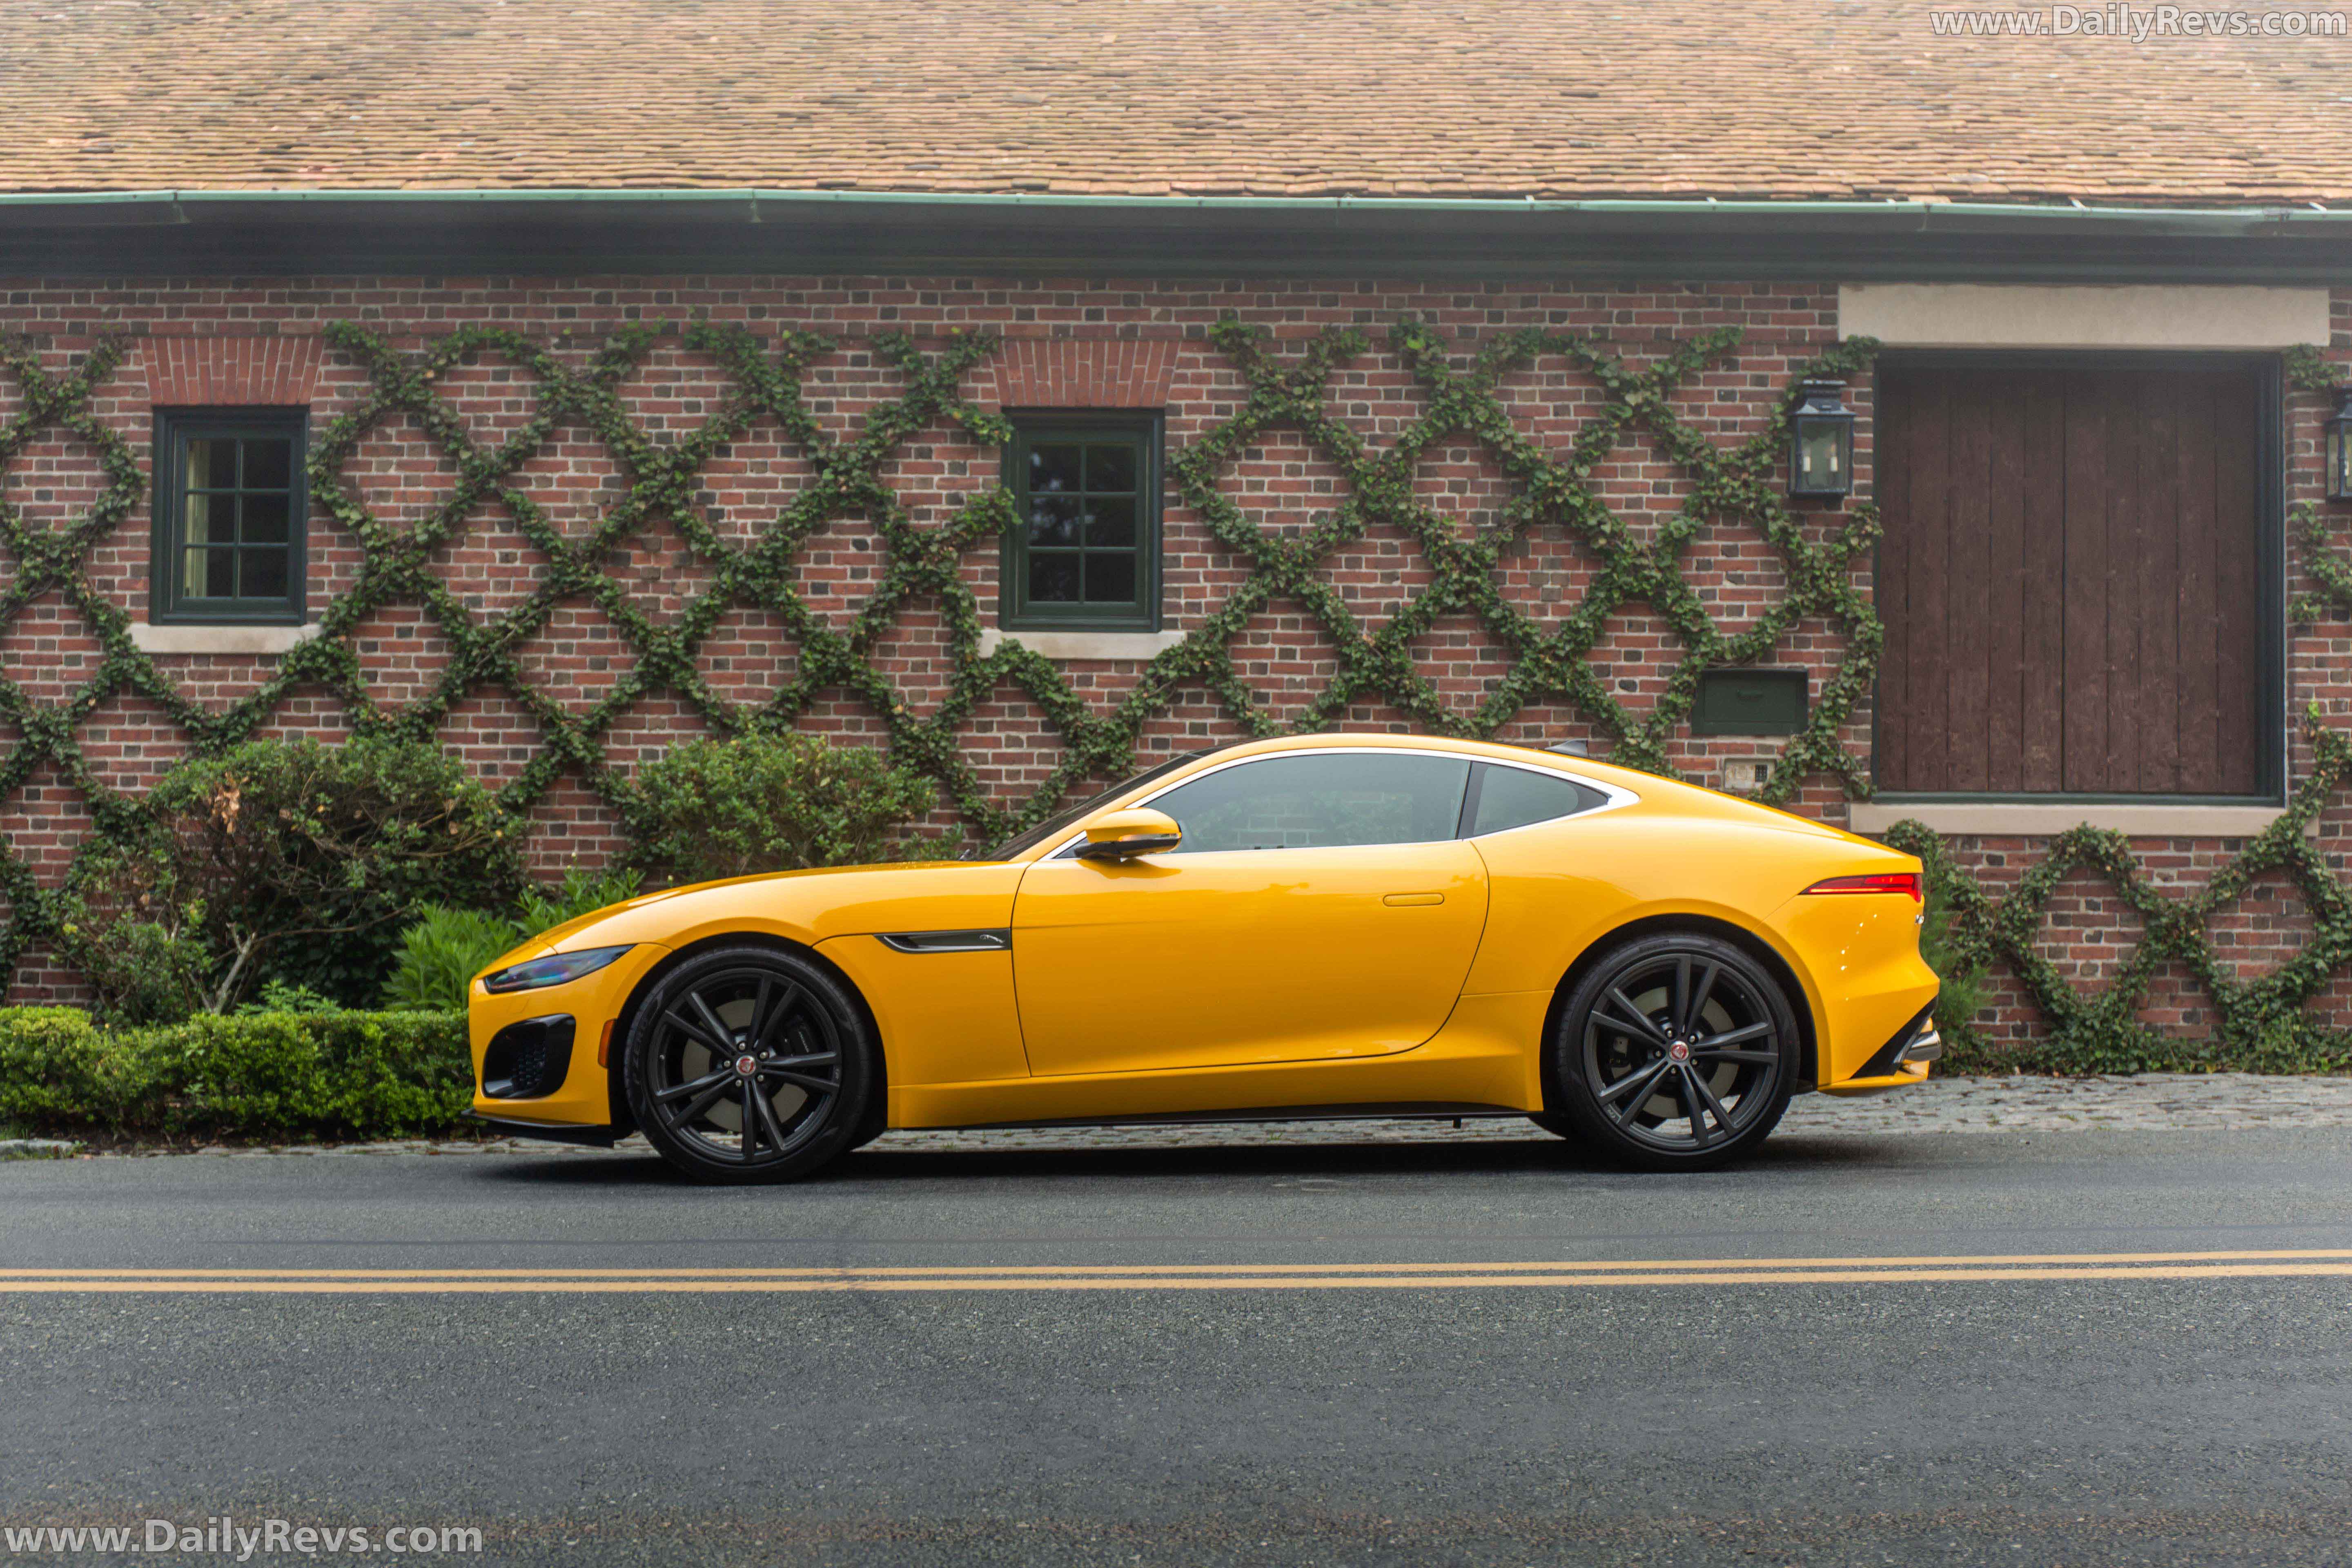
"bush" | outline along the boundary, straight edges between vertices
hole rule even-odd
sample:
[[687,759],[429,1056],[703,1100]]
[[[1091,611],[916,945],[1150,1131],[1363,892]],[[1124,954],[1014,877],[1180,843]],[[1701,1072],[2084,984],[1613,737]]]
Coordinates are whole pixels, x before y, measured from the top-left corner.
[[170,875],[151,855],[101,847],[80,866],[66,897],[58,937],[62,955],[89,979],[103,1012],[114,1022],[131,1026],[180,1021],[204,1007],[211,994],[212,955],[202,935],[202,903],[176,900],[152,883]]
[[383,992],[383,1005],[394,1010],[463,1011],[467,1005],[471,978],[519,942],[516,921],[495,915],[442,906],[427,906],[416,921],[403,931],[396,964]]
[[208,1016],[161,1028],[103,1029],[76,1008],[0,1008],[0,1121],[53,1133],[251,1140],[405,1137],[451,1132],[471,1101],[472,1076],[464,1018],[454,1014],[333,1012]]
[[426,906],[417,921],[402,932],[398,961],[383,994],[383,1005],[393,1009],[463,1011],[467,1006],[470,980],[503,953],[540,934],[636,894],[642,879],[634,870],[592,874],[575,868],[553,889],[529,888],[519,901],[514,919],[443,906]]
[[108,1017],[127,1023],[163,1019],[197,1009],[225,1013],[273,979],[346,1005],[373,1001],[392,964],[389,927],[425,903],[502,907],[521,889],[520,856],[509,821],[489,794],[430,743],[361,740],[331,747],[309,740],[249,742],[217,758],[191,759],[163,775],[142,805],[147,831],[96,849],[80,864],[67,900],[68,953],[90,973]]
[[836,748],[819,738],[787,734],[688,742],[642,770],[634,863],[669,882],[696,882],[779,870],[939,856],[947,842],[902,839],[903,825],[929,815],[937,800],[931,782],[868,748]]
[[1920,955],[1939,978],[1940,989],[1934,1011],[1937,1026],[1954,1054],[1966,1054],[1980,1045],[1970,1023],[1985,1007],[1989,996],[1982,965],[1966,963],[1954,927],[1956,913],[1947,894],[1932,878],[1927,884],[1919,943]]

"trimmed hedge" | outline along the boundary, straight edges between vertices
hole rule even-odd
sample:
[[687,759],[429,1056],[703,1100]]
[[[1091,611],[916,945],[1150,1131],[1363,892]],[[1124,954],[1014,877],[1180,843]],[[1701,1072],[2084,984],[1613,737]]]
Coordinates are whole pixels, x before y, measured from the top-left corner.
[[274,1012],[199,1016],[184,1024],[119,1030],[100,1029],[80,1010],[61,1007],[0,1008],[0,1122],[36,1131],[102,1137],[278,1142],[424,1136],[457,1131],[472,1097],[472,1073],[464,1016],[451,1013]]

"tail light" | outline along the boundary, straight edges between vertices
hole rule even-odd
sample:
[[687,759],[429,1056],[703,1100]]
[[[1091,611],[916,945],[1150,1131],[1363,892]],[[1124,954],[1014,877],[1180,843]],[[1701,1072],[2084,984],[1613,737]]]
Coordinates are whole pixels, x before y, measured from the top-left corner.
[[1804,889],[1805,894],[1901,894],[1918,903],[1923,900],[1923,879],[1919,871],[1858,875],[1832,878],[1818,882]]

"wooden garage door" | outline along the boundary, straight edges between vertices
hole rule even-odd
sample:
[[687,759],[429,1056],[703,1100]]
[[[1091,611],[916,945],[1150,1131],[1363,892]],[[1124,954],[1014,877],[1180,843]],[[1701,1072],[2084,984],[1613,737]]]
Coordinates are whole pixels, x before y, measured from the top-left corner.
[[1875,597],[1887,631],[1877,710],[1876,781],[1884,791],[2252,795],[2262,785],[2263,608],[2263,381],[2257,368],[1960,368],[1888,363],[1878,379],[1874,463],[1885,522]]

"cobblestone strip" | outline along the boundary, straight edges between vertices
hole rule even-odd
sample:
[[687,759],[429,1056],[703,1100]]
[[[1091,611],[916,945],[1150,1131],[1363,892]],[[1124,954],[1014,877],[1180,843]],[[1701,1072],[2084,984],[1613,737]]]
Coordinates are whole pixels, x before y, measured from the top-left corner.
[[[2157,1131],[2242,1128],[2352,1126],[2352,1077],[2151,1074],[2125,1078],[1953,1078],[1863,1100],[1809,1095],[1797,1099],[1781,1125],[1783,1134],[1841,1136],[2098,1129]],[[1074,1128],[973,1131],[900,1131],[887,1134],[873,1147],[892,1152],[1129,1149],[1512,1141],[1547,1137],[1517,1116],[1462,1121],[1385,1120],[1343,1122],[1281,1122],[1132,1128]],[[247,1157],[394,1154],[600,1154],[602,1150],[521,1140],[484,1142],[397,1142],[270,1149],[207,1148],[194,1152]],[[632,1137],[617,1146],[623,1153],[649,1152],[641,1138]]]

